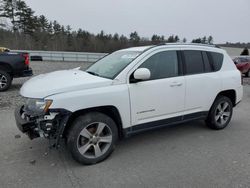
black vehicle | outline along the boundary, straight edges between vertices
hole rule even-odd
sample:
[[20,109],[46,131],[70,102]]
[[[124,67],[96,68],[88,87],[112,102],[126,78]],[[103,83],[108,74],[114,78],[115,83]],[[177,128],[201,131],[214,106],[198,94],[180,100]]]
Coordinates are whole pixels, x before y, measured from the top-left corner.
[[31,76],[33,75],[32,70],[29,66],[30,63],[29,58],[29,54],[27,53],[17,53],[7,52],[4,52],[0,53],[0,92],[5,91],[10,87],[12,82],[13,78],[24,77]]

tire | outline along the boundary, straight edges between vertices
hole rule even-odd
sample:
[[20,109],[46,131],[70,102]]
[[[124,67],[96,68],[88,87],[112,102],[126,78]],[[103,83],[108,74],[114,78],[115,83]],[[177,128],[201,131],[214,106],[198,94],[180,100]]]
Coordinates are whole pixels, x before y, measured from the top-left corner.
[[250,77],[250,70],[248,70],[248,71],[245,75],[246,77]]
[[218,130],[224,129],[229,123],[232,117],[233,111],[233,106],[232,102],[228,97],[222,96],[218,96],[216,99],[209,112],[209,114],[206,121],[207,126],[211,128],[211,129]]
[[108,116],[104,114],[97,112],[91,112],[84,115],[78,117],[71,125],[72,126],[68,132],[67,141],[67,146],[73,158],[78,162],[82,164],[89,165],[98,163],[106,159],[113,151],[116,143],[118,139],[118,130],[116,125],[114,121]]
[[5,91],[10,87],[12,82],[12,78],[9,73],[5,72],[7,71],[0,70],[0,92]]

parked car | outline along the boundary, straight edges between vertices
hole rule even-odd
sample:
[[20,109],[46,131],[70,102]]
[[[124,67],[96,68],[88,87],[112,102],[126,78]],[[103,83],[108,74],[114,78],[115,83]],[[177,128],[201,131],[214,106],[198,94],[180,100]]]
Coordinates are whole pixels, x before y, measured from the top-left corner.
[[233,60],[235,64],[238,69],[243,74],[245,74],[245,76],[250,77],[250,56],[242,56],[238,57],[235,57]]
[[0,47],[0,52],[9,52],[10,50],[9,49],[4,47]]
[[32,76],[32,70],[29,65],[30,64],[29,59],[29,54],[27,53],[15,53],[9,52],[5,50],[4,52],[0,52],[0,92],[5,91],[10,88],[13,78],[23,77]]
[[17,108],[15,113],[16,123],[19,129],[31,138],[44,137],[50,139],[55,147],[59,146],[61,138],[65,138],[69,150],[74,159],[83,164],[92,164],[97,163],[107,158],[115,148],[117,140],[140,132],[178,123],[201,119],[205,121],[209,128],[218,130],[223,129],[229,124],[233,113],[233,109],[242,99],[242,92],[241,74],[236,68],[232,60],[224,50],[212,46],[189,44],[165,44],[167,45],[137,47],[120,50],[109,55],[98,61],[85,71],[77,69],[58,71],[38,76],[31,79],[24,84],[20,91],[21,95],[26,98],[25,104]]

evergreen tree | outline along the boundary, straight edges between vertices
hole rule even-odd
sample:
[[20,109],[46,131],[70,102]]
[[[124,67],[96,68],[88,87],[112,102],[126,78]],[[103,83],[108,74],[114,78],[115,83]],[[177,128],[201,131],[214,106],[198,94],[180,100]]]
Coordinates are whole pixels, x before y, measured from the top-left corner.
[[2,0],[2,4],[1,9],[2,9],[1,14],[0,16],[3,17],[10,19],[12,24],[13,31],[16,32],[18,30],[16,18],[16,11],[17,1],[15,0]]
[[60,34],[61,30],[61,25],[55,20],[54,19],[53,26],[53,31],[55,35],[56,35]]
[[113,37],[114,42],[115,41],[119,41],[119,36],[116,32]]
[[138,45],[140,41],[140,38],[137,32],[135,31],[136,32],[132,32],[130,35],[130,43],[131,41],[133,45]]
[[179,42],[180,40],[177,34],[174,38],[174,42]]
[[245,47],[241,53],[240,55],[243,56],[249,56],[249,51],[247,47]]
[[49,35],[52,35],[54,31],[53,28],[53,23],[50,21],[48,25],[47,32]]
[[49,22],[47,18],[43,15],[40,15],[38,19],[39,19],[39,24],[41,28],[42,31],[44,32],[48,32],[49,30]]
[[210,35],[207,40],[208,44],[213,44],[213,37]]
[[179,42],[180,39],[179,39],[178,35],[174,36],[175,35],[172,35],[168,37],[167,41],[168,43],[172,43]]
[[17,20],[17,24],[18,28],[26,34],[32,34],[37,30],[40,25],[39,26],[39,21],[37,17],[35,16],[34,15],[34,11],[30,8],[28,7],[24,1],[18,1],[17,4],[16,14]]
[[196,38],[198,39],[194,39],[193,38],[192,43],[202,43],[202,39],[200,38]]

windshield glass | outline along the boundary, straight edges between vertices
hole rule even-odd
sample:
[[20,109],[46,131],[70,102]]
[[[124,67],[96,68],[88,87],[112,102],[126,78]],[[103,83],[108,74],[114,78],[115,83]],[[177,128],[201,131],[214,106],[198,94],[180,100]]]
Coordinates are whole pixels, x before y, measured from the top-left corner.
[[105,57],[98,61],[85,71],[87,72],[94,75],[111,79],[113,79],[130,63],[139,55],[140,55],[141,52],[137,51],[117,51]]

